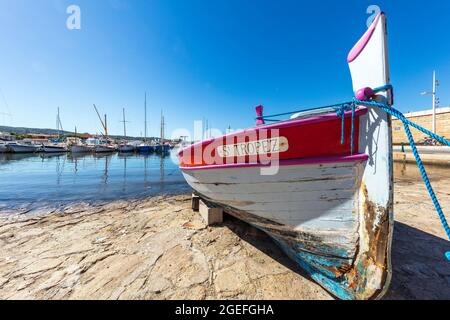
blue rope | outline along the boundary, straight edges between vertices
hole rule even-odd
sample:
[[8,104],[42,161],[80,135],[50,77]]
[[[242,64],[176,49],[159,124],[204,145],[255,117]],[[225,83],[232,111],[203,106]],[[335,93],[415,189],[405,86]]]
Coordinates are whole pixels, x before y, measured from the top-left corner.
[[[380,108],[389,114],[397,118],[403,122],[404,128],[407,136],[419,169],[428,192],[431,198],[447,236],[450,241],[450,228],[434,191],[430,182],[416,146],[414,139],[409,126],[411,126],[419,130],[446,145],[450,147],[450,142],[444,138],[435,134],[424,128],[410,121],[399,111],[391,107],[391,106],[373,101],[367,101],[355,100],[354,103],[368,106],[372,106]],[[450,251],[445,253],[446,258],[450,261]]]
[[337,116],[341,118],[341,144],[342,146],[345,142],[345,109],[344,111],[345,106],[343,104],[340,108],[336,108],[336,112]]
[[[450,146],[450,141],[436,134],[409,120],[399,111],[387,104],[380,103],[375,101],[363,101],[355,99],[351,102],[348,102],[321,107],[267,116],[258,117],[257,119],[261,119],[269,121],[277,121],[268,119],[270,118],[287,115],[291,115],[298,112],[329,108],[334,108],[338,116],[341,117],[341,144],[344,144],[345,140],[345,112],[351,109],[352,113],[351,142],[351,152],[353,155],[354,150],[355,112],[356,105],[362,105],[376,107],[402,121],[407,136],[410,144],[419,169],[426,187],[434,205],[447,236],[450,241],[450,228],[434,191],[432,187],[416,146],[410,128],[410,126],[420,131],[445,145]],[[374,93],[393,89],[392,85],[390,84],[373,89]],[[450,261],[450,251],[445,253],[446,258]]]
[[377,107],[381,109],[405,123],[415,128],[429,136],[445,145],[450,146],[450,142],[444,138],[428,130],[417,124],[412,122],[405,117],[401,112],[395,109],[388,105],[380,103],[373,101],[367,101],[355,100],[354,103],[370,106]]
[[256,120],[267,120],[268,118],[272,118],[281,116],[292,115],[296,113],[316,110],[333,108],[336,110],[341,108],[346,105],[350,108],[351,103],[347,102],[343,103],[340,103],[326,106],[316,107],[300,110],[288,112],[278,114],[259,116],[261,117],[256,117]]

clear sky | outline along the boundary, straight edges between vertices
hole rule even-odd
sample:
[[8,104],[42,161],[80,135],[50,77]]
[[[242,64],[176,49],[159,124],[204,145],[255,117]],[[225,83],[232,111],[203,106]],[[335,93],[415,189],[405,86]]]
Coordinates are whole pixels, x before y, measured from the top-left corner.
[[[436,69],[441,83],[439,95],[442,106],[450,106],[450,0],[386,0],[309,1],[291,0],[161,0],[157,1],[131,0],[0,0],[0,112],[10,112],[12,117],[0,115],[0,124],[43,128],[55,126],[56,108],[60,106],[62,123],[65,130],[73,130],[76,124],[80,132],[100,132],[100,124],[92,106],[94,102],[102,113],[108,113],[110,133],[121,134],[122,107],[126,107],[129,134],[139,136],[144,129],[144,91],[148,92],[149,135],[159,135],[160,110],[165,109],[168,136],[174,128],[193,129],[193,121],[208,118],[211,125],[223,130],[230,125],[235,129],[254,125],[254,105],[263,104],[267,113],[276,113],[349,100],[352,94],[351,82],[346,61],[347,53],[366,29],[367,7],[375,3],[386,11],[389,19],[391,78],[396,90],[396,106],[403,111],[431,108],[431,96],[421,97],[418,92],[431,89],[432,70]],[[67,8],[71,3],[81,7],[81,30],[68,30],[66,26]]]

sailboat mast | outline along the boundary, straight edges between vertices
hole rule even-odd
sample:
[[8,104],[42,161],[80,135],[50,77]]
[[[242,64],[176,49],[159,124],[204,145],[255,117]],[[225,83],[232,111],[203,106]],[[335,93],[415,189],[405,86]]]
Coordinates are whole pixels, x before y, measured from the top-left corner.
[[126,137],[126,125],[125,112],[125,108],[123,108],[123,123],[124,133],[124,137]]
[[145,128],[144,132],[145,130],[144,142],[146,142],[147,138],[147,95],[145,91]]
[[161,145],[164,145],[164,124],[165,126],[163,112],[161,109],[161,124],[160,141]]
[[60,138],[60,115],[59,113],[60,111],[58,106],[57,111],[57,115],[56,122],[58,134],[58,141]]
[[107,116],[105,113],[104,118],[104,125],[105,125],[104,127],[105,131],[105,135],[106,139],[108,139],[108,135],[107,120]]

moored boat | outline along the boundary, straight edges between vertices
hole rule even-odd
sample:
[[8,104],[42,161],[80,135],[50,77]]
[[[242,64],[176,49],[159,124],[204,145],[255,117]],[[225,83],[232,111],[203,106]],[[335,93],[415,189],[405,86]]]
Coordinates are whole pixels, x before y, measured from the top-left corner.
[[[135,150],[135,146],[126,141],[124,141],[119,145],[118,150],[119,152],[123,153],[127,153],[134,152]],[[125,108],[123,108],[123,121],[122,119],[123,125],[124,135],[125,139],[127,137],[126,126],[127,120],[126,122],[125,113]]]
[[94,152],[97,153],[111,153],[116,151],[116,147],[115,147],[111,145],[106,145],[106,144],[104,145],[98,145],[94,146]]
[[90,146],[82,144],[78,144],[76,145],[72,145],[69,149],[71,153],[89,153],[93,151],[93,146]]
[[33,153],[39,151],[40,147],[40,146],[35,145],[31,144],[17,143],[11,143],[7,145],[9,150],[13,153]]
[[144,143],[145,144],[141,144],[137,146],[136,145],[136,150],[140,153],[151,153],[155,151],[155,146]]
[[[224,208],[226,212],[239,218],[266,232],[295,261],[317,282],[335,296],[342,299],[373,299],[382,297],[389,285],[391,277],[391,247],[393,224],[392,134],[390,116],[381,110],[373,107],[360,105],[342,105],[296,113],[290,119],[265,125],[261,106],[257,107],[257,127],[200,142],[181,150],[179,154],[180,167],[187,182],[203,199]],[[380,88],[373,100],[392,106],[392,93],[389,87],[389,72],[385,15],[381,13],[350,52],[348,59],[355,93],[366,87]]]
[[10,151],[7,144],[3,142],[0,142],[0,153],[8,153]]
[[155,146],[154,145],[154,149],[156,153],[166,153],[170,151],[171,149],[170,145],[166,144],[160,144]]
[[42,146],[39,151],[46,153],[63,153],[68,151],[67,147],[63,144],[59,143],[54,143],[56,144],[47,144]]
[[121,146],[120,144],[118,148],[119,152],[126,153],[130,153],[135,151],[135,147],[132,145],[126,144],[122,144]]

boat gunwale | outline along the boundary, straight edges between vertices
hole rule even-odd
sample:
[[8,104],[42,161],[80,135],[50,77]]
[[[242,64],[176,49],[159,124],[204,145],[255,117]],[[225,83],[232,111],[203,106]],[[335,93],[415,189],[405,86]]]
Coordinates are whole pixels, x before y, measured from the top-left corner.
[[[183,149],[178,152],[178,156],[182,157],[184,152],[189,149],[194,149],[208,144],[218,140],[236,136],[254,131],[276,129],[288,128],[293,126],[314,124],[323,122],[327,121],[331,121],[342,118],[336,113],[329,113],[305,118],[297,119],[290,119],[271,124],[264,125],[241,130],[239,131],[223,135],[219,137],[200,141],[189,146]],[[366,114],[368,111],[367,107],[358,107],[355,111],[355,118]],[[350,110],[344,112],[344,118],[348,118],[352,117],[352,111]]]
[[[345,156],[323,157],[292,159],[279,160],[278,164],[281,166],[306,165],[320,164],[341,163],[367,161],[369,157],[368,155],[363,153]],[[180,167],[181,170],[186,171],[201,170],[224,169],[242,168],[249,167],[269,167],[274,164],[272,163],[236,163],[228,164],[212,165],[200,166],[184,167]]]

